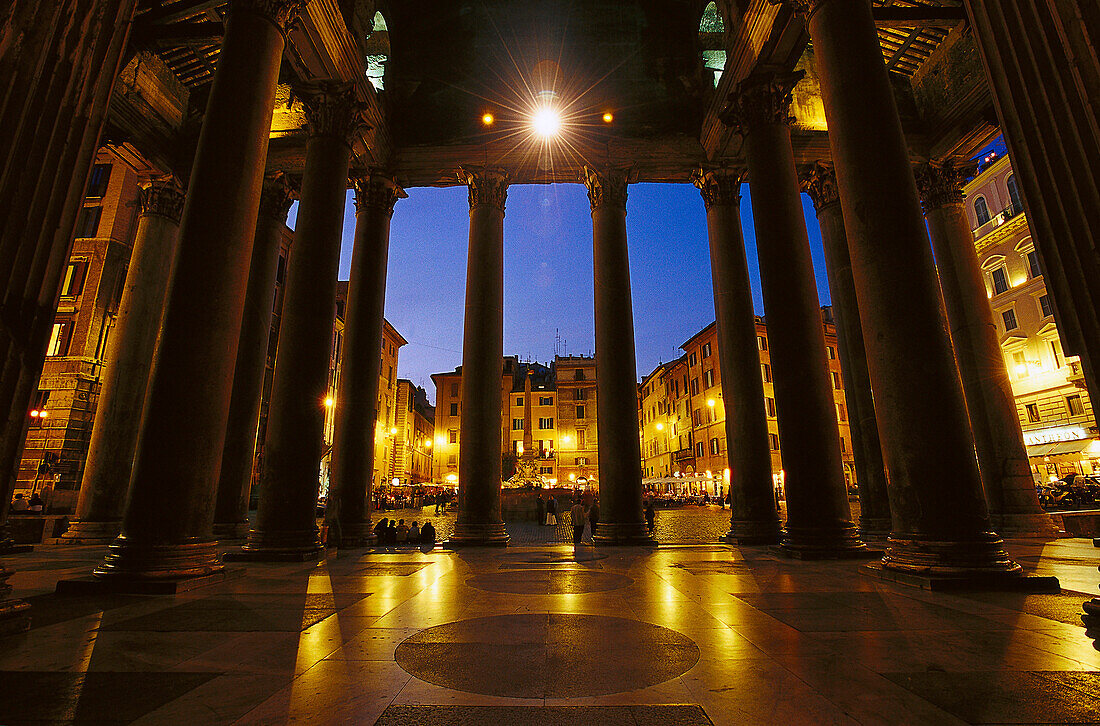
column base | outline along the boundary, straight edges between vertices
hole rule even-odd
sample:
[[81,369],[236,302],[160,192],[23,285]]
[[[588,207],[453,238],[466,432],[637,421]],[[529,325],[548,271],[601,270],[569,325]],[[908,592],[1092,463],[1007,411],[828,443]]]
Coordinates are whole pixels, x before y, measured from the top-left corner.
[[994,591],[1009,592],[1050,593],[1060,593],[1060,583],[1056,577],[1048,576],[1029,576],[1020,571],[992,572],[973,572],[950,575],[893,570],[880,563],[871,563],[861,567],[861,574],[880,580],[915,587],[926,590],[940,592]]
[[734,520],[729,531],[721,537],[722,541],[732,544],[749,546],[758,545],[774,545],[780,541],[781,531],[781,526],[778,518],[773,521],[766,521],[762,522],[745,520]]
[[247,538],[249,534],[250,526],[248,520],[240,522],[215,523],[213,526],[213,533],[216,539],[221,540],[239,540]]
[[621,546],[657,546],[657,541],[648,530],[644,521],[635,523],[634,522],[618,523],[601,521],[598,526],[597,533],[594,537],[595,543],[600,545]]
[[890,517],[875,518],[869,517],[866,518],[862,517],[859,520],[858,530],[861,537],[866,538],[884,539],[889,536],[892,529],[892,521]]
[[211,574],[191,577],[162,579],[138,579],[120,578],[100,579],[94,576],[59,580],[55,588],[55,594],[65,596],[110,595],[117,594],[156,595],[173,595],[219,584],[245,575],[243,568],[226,568]]
[[0,565],[0,636],[26,632],[30,626],[29,604],[20,599],[7,597],[12,591],[12,587],[6,583],[7,578],[14,573]]
[[444,546],[451,549],[460,547],[483,546],[506,546],[510,538],[503,522],[483,524],[457,522],[452,536],[446,541]]
[[1093,647],[1100,651],[1100,599],[1094,599],[1083,604],[1083,608],[1084,612],[1081,617],[1086,628],[1085,635],[1093,640]]
[[276,562],[285,561],[308,561],[324,558],[324,548],[319,541],[319,531],[315,525],[306,529],[291,531],[268,531],[253,529],[248,533],[248,541],[241,550],[225,554],[228,561]]
[[1036,513],[1015,513],[998,515],[990,513],[991,525],[995,531],[1004,537],[1037,537],[1054,539],[1058,537],[1059,531],[1052,518],[1044,512]]
[[889,537],[886,552],[882,559],[883,570],[909,573],[926,577],[969,577],[1010,574],[1016,577],[1021,576],[1022,570],[1005,552],[1001,538],[993,532],[986,532],[977,539],[962,541],[933,540],[894,534]]
[[369,520],[365,522],[352,523],[342,523],[335,527],[330,526],[328,532],[328,545],[342,549],[351,549],[368,547],[374,544],[376,540],[372,524]]
[[0,541],[0,555],[20,554],[32,552],[34,550],[34,546],[30,544],[17,544],[11,539]]
[[58,544],[78,545],[109,544],[115,541],[119,534],[121,527],[121,520],[103,521],[75,520],[70,523],[69,527],[58,540]]
[[215,539],[194,539],[190,541],[170,544],[144,544],[136,542],[124,535],[119,535],[109,547],[103,562],[93,570],[93,576],[103,579],[120,579],[136,581],[152,581],[178,579],[206,576],[223,571],[225,567],[219,558]]
[[881,553],[869,549],[862,541],[854,524],[850,523],[840,527],[818,528],[784,528],[779,546],[774,549],[783,556],[800,559],[853,559],[879,557]]

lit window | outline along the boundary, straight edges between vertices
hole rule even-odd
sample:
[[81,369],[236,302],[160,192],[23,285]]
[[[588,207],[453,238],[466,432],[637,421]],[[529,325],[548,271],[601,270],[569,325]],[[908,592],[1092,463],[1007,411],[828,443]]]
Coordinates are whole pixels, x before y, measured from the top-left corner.
[[765,382],[772,382],[771,373],[769,364],[762,364],[763,380]]
[[767,339],[762,336],[757,336],[758,349],[761,351],[768,351],[768,346]]
[[540,418],[538,426],[539,430],[554,429],[554,418]]
[[83,258],[79,258],[71,261],[67,267],[61,290],[61,297],[74,297],[80,295],[83,289],[87,264],[87,259]]
[[833,387],[836,390],[841,390],[842,386],[840,375],[837,371],[830,371]]
[[831,346],[827,346],[827,356],[829,360],[836,360],[836,351],[835,347]]
[[1000,294],[1006,292],[1009,288],[1006,272],[1004,267],[999,267],[991,272],[991,276],[993,284],[994,294]]
[[704,383],[705,387],[709,388],[714,386],[714,374],[713,369],[708,369],[704,371]]
[[838,419],[841,423],[847,421],[846,406],[842,403],[837,403],[836,406]]
[[523,430],[524,423],[523,419],[513,419],[512,424],[512,431],[519,431]]
[[702,358],[706,358],[710,357],[711,353],[711,344],[708,342],[703,345],[702,352]]
[[1025,404],[1029,424],[1030,423],[1035,423],[1040,422],[1040,413],[1037,404],[1033,403]]
[[1017,328],[1018,324],[1014,309],[1010,309],[1002,312],[1002,316],[1006,332]]
[[718,455],[720,452],[719,445],[719,438],[711,438],[710,441],[710,453],[713,455]]
[[458,433],[458,429],[449,429],[449,443],[457,443]]
[[1074,395],[1066,396],[1066,401],[1070,416],[1079,416],[1084,414],[1083,406],[1080,395]]
[[769,433],[769,441],[770,449],[774,451],[779,451],[779,439],[777,434],[773,433]]
[[767,397],[765,398],[766,406],[766,412],[768,417],[773,418],[776,416],[775,401],[773,398]]

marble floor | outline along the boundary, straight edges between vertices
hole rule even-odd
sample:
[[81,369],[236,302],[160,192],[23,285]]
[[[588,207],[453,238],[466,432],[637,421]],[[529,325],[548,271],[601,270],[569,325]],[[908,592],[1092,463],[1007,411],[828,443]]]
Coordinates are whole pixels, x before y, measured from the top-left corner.
[[860,574],[860,561],[807,562],[782,559],[767,549],[707,545],[642,549],[547,546],[489,550],[332,553],[321,563],[247,564],[228,582],[175,596],[53,595],[56,580],[86,574],[102,552],[95,547],[40,546],[32,553],[5,557],[16,594],[34,605],[30,633],[0,638],[0,724],[94,723],[99,724],[489,724],[915,724],[1100,723],[1100,658],[1080,623],[1081,602],[1096,596],[1098,551],[1088,539],[1066,539],[1049,542],[1010,542],[1010,551],[1029,569],[1061,578],[1062,594],[941,594],[880,582]]

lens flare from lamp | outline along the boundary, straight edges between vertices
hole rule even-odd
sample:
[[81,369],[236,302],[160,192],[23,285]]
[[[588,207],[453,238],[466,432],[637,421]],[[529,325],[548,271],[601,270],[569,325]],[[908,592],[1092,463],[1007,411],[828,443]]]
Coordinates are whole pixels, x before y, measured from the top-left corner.
[[486,126],[490,126],[494,124],[495,119],[492,113],[485,113],[481,118],[482,124]]
[[551,106],[543,106],[536,111],[532,118],[532,127],[536,134],[545,138],[550,138],[557,135],[561,128],[562,120],[559,112]]
[[603,123],[611,124],[614,119],[613,114],[610,112],[605,112],[602,116]]

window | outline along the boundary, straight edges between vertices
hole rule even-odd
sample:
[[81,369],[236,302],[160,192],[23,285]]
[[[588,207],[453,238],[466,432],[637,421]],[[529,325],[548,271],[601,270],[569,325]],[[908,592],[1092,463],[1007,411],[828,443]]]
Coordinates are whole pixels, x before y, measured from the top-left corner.
[[772,382],[771,373],[769,364],[762,364],[763,378],[763,382]]
[[691,395],[699,395],[699,381],[696,377],[691,380]]
[[524,420],[522,419],[514,418],[512,421],[512,431],[522,431],[524,424]]
[[450,396],[453,398],[458,398],[460,394],[460,384],[456,382],[451,384],[450,389]]
[[711,344],[708,342],[703,345],[702,352],[702,358],[706,358],[710,357],[711,353]]
[[574,462],[575,466],[585,466],[589,463],[587,457],[575,457]]
[[583,369],[578,369],[574,371],[574,380],[585,380],[585,373]]
[[767,416],[771,418],[775,418],[776,416],[775,399],[768,397],[765,398]]
[[586,389],[578,388],[573,390],[573,400],[577,401],[581,401],[586,400]]
[[538,426],[539,430],[554,429],[554,418],[540,418]]
[[277,284],[282,284],[285,280],[287,259],[284,255],[280,254],[277,267],[276,276],[276,280]]
[[1040,266],[1037,253],[1034,249],[1026,252],[1026,260],[1030,279],[1041,277],[1043,273]]
[[836,351],[835,347],[831,346],[827,346],[827,358],[830,360],[836,360]]
[[842,389],[842,385],[839,372],[834,371],[830,372],[833,387],[836,391]]
[[843,422],[847,421],[847,416],[845,404],[841,403],[837,403],[836,405],[838,421]]
[[539,396],[539,406],[549,406],[553,405],[553,401],[552,397],[546,396]]
[[111,172],[111,164],[95,164],[89,179],[88,187],[86,197],[99,198],[105,196]]
[[1014,214],[1023,211],[1022,198],[1020,194],[1016,180],[1014,175],[1010,175],[1006,183]]
[[1048,341],[1048,343],[1052,354],[1052,358],[1056,368],[1062,367],[1061,352],[1058,340]]
[[1002,312],[1002,316],[1006,332],[1017,328],[1018,325],[1014,309],[1010,309]]
[[102,207],[98,206],[90,206],[82,209],[78,222],[75,236],[78,238],[92,238],[96,237],[102,212]]
[[1070,416],[1078,416],[1084,414],[1083,406],[1080,395],[1075,394],[1066,397],[1066,401]]
[[770,449],[774,451],[779,451],[779,439],[777,434],[773,433],[769,433],[769,441]]
[[388,366],[388,372],[387,379],[392,385],[393,379],[393,368],[392,366]]
[[586,431],[582,429],[576,431],[577,448],[581,449],[585,448],[586,444]]
[[516,397],[515,401],[515,405],[518,406],[524,406],[524,401],[523,397]]
[[709,388],[714,386],[714,373],[713,369],[708,369],[704,371],[704,386]]
[[689,367],[696,366],[697,362],[696,354],[694,352],[690,354],[689,359]]
[[459,412],[459,404],[455,402],[451,402],[449,409],[449,416],[457,416]]
[[582,419],[586,417],[586,411],[584,405],[579,405],[575,407],[575,418]]
[[553,467],[540,467],[540,474],[547,475],[553,475]]
[[1039,304],[1043,318],[1053,316],[1053,311],[1052,304],[1049,298],[1049,295],[1044,295],[1039,298]]
[[1040,422],[1040,413],[1037,404],[1033,403],[1025,404],[1029,424],[1032,423]]
[[76,258],[71,261],[67,267],[61,290],[61,297],[74,297],[80,295],[83,289],[87,265],[87,258]]
[[64,356],[68,355],[71,342],[74,324],[74,319],[56,319],[52,329],[51,337],[47,351],[47,356]]
[[695,409],[692,413],[692,418],[693,426],[697,427],[701,425],[702,421],[701,411],[699,409]]
[[766,337],[762,336],[757,336],[758,349],[761,351],[768,351],[768,345]]
[[839,442],[840,440],[840,448],[841,452],[845,452],[847,451],[846,446],[846,442],[843,436],[841,436]]
[[449,454],[448,457],[448,464],[452,464],[452,465],[457,463],[457,454]]
[[449,443],[457,443],[458,435],[458,429],[449,429]]
[[720,453],[719,444],[719,438],[711,438],[710,441],[710,453],[713,455],[717,455]]
[[974,203],[974,210],[977,218],[978,226],[984,225],[985,223],[989,222],[991,218],[987,202],[983,197],[978,197]]
[[695,449],[695,453],[696,457],[701,458],[705,456],[705,446],[704,442],[700,441],[696,442]]
[[1004,267],[1000,267],[991,271],[991,276],[993,284],[994,294],[999,294],[1003,293],[1009,289],[1007,277]]

